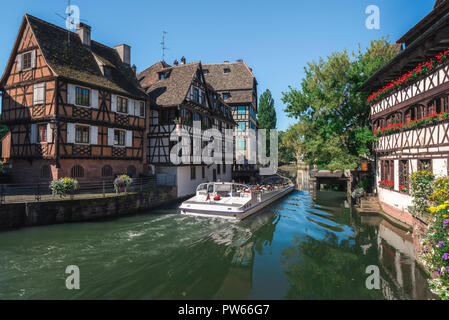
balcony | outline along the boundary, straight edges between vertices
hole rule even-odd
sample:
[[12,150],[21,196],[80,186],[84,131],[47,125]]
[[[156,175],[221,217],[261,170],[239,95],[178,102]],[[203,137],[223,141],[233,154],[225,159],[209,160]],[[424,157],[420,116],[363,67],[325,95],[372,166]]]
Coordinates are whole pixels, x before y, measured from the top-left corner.
[[374,103],[371,108],[371,115],[373,116],[394,107],[402,104],[405,106],[412,103],[416,98],[425,93],[430,93],[442,85],[449,82],[449,65],[445,64],[439,67],[433,72],[427,75],[421,77],[406,87],[394,91],[384,97],[378,102]]

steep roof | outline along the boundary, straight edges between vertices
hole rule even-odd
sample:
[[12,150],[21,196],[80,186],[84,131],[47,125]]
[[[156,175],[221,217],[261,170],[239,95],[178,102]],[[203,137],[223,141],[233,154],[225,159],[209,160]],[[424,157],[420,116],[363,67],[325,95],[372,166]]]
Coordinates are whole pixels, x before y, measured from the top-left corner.
[[[196,62],[170,67],[163,67],[165,63],[158,62],[139,74],[138,78],[153,102],[158,106],[173,106],[182,104],[186,97],[194,77],[200,65],[200,62]],[[159,80],[159,76],[158,73],[162,71],[169,72],[169,76],[167,78]]]
[[[205,75],[206,81],[212,85],[216,91],[220,91],[248,89],[252,90],[257,82],[254,75],[249,67],[242,60],[237,62],[230,62],[211,64],[203,64],[203,70],[209,70]],[[228,68],[230,72],[226,73],[223,71]]]
[[[373,90],[374,89],[379,88],[389,82],[388,76],[391,76],[395,72],[400,75],[411,70],[419,62],[415,62],[411,66],[402,62],[415,59],[419,56],[422,62],[422,57],[423,53],[420,53],[419,50],[424,48],[427,40],[430,43],[428,51],[435,48],[441,51],[447,49],[447,45],[439,39],[435,39],[435,35],[445,36],[449,29],[449,1],[444,1],[431,12],[435,12],[441,10],[435,17],[425,22],[422,21],[430,18],[425,18],[408,32],[405,36],[398,41],[398,42],[412,41],[406,45],[405,49],[400,52],[376,72],[360,86],[359,90],[362,91],[369,89]],[[416,33],[416,38],[412,37],[412,33]],[[426,26],[424,29],[424,22]],[[434,55],[440,51],[432,54]]]
[[[112,90],[122,94],[147,98],[147,96],[139,84],[133,70],[122,62],[116,50],[112,48],[95,41],[91,41],[91,47],[87,48],[82,44],[81,40],[77,34],[69,31],[28,14],[24,17],[31,27],[44,57],[50,68],[59,76],[69,79]],[[111,68],[111,76],[107,78],[101,72],[95,57],[103,63]]]
[[434,6],[434,9],[421,20],[405,34],[396,42],[399,43],[404,43],[408,45],[414,41],[424,32],[444,16],[449,10],[449,1],[445,0],[437,0]]

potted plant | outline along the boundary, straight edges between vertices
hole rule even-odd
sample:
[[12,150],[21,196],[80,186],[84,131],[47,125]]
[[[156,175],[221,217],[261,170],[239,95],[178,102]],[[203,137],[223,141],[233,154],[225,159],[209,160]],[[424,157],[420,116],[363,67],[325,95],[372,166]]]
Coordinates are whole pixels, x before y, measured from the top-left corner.
[[52,181],[50,187],[51,188],[53,197],[57,195],[62,198],[68,196],[66,195],[70,195],[72,199],[73,199],[75,191],[79,189],[79,184],[77,180],[70,178],[66,177],[55,181]]
[[121,175],[115,179],[113,183],[114,187],[114,189],[117,194],[123,191],[126,192],[127,192],[127,187],[132,183],[132,179],[129,176],[125,175]]

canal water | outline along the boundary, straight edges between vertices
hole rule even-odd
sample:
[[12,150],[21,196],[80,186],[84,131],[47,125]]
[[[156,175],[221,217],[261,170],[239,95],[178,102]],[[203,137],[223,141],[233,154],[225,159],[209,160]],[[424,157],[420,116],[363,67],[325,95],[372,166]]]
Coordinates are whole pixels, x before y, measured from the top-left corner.
[[[345,193],[296,191],[277,203],[245,221],[236,224],[224,220],[184,216],[177,214],[176,206],[163,208],[149,213],[108,221],[28,228],[0,233],[0,299],[423,299],[434,298],[427,289],[426,276],[415,264],[411,235],[377,216],[358,216],[345,207]],[[71,264],[80,268],[80,290],[69,291],[65,288],[66,268]],[[373,265],[380,267],[380,290],[366,288],[366,268]]]

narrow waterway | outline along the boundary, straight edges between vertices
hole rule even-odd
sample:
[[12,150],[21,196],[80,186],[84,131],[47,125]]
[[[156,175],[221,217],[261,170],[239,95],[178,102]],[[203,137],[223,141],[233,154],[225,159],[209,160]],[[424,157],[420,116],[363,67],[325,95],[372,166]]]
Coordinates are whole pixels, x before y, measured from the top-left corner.
[[[155,212],[109,221],[38,227],[0,233],[0,299],[393,299],[427,299],[433,297],[427,288],[425,274],[415,265],[411,235],[377,216],[359,217],[344,206],[345,193],[296,191],[266,210],[238,224],[219,219],[198,218],[178,215],[176,206],[159,209]],[[65,288],[65,269],[69,264],[80,267],[81,290],[70,291]],[[367,290],[365,283],[367,277],[366,268],[371,265],[379,266],[381,278],[381,290]]]

